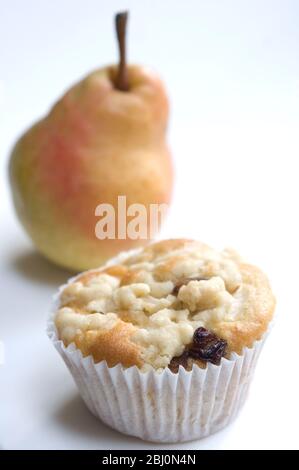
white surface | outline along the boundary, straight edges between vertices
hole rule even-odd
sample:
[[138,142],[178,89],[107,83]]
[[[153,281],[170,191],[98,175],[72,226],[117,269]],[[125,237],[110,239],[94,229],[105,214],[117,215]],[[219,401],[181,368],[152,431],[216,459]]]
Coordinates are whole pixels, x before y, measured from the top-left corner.
[[107,428],[90,415],[78,396],[70,375],[45,334],[46,311],[52,295],[58,285],[65,281],[69,274],[49,264],[35,253],[13,214],[6,179],[7,154],[17,135],[33,121],[42,115],[66,87],[93,68],[114,60],[116,51],[112,25],[112,13],[125,7],[130,7],[129,55],[132,61],[153,65],[166,80],[173,105],[169,136],[176,164],[177,182],[172,210],[164,231],[165,236],[191,235],[217,246],[232,245],[251,261],[259,263],[270,275],[278,300],[278,319],[260,360],[249,399],[239,418],[227,429],[201,441],[170,447],[210,449],[298,448],[298,397],[299,393],[297,333],[299,324],[298,305],[298,158],[299,100],[298,23],[299,5],[296,0],[190,1],[112,2],[60,0],[50,2],[3,0],[1,4],[0,53],[1,58],[0,87],[0,147],[2,172],[0,181],[1,213],[1,297],[0,336],[5,346],[5,364],[0,369],[0,447],[20,449],[60,448],[75,449],[151,448],[156,446],[123,436]]

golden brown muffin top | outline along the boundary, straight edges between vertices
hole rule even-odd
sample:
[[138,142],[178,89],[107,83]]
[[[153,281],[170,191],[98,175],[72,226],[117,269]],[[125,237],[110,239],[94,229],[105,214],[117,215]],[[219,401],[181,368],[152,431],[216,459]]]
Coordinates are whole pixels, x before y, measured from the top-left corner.
[[[61,291],[59,309],[56,314],[55,321],[59,336],[65,344],[75,343],[85,356],[92,355],[96,363],[105,359],[110,367],[120,363],[127,367],[135,365],[144,370],[151,368],[162,369],[178,362],[190,369],[194,361],[203,368],[208,357],[201,352],[201,337],[198,341],[196,352],[186,360],[186,351],[193,351],[196,337],[203,334],[208,340],[209,347],[228,357],[231,352],[241,353],[244,347],[251,347],[265,332],[273,314],[275,303],[267,278],[257,267],[244,263],[234,252],[227,250],[219,252],[202,243],[192,240],[178,239],[158,242],[136,252],[123,254],[110,265],[84,273],[78,276]],[[174,358],[185,358],[181,362]],[[211,336],[206,337],[206,329]],[[217,345],[217,339],[223,343]]]

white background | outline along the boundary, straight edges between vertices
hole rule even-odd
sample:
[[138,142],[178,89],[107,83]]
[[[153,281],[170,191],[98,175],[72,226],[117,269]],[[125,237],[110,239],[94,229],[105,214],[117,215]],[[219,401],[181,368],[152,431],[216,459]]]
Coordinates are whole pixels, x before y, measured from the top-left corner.
[[105,427],[90,414],[81,401],[69,374],[45,334],[46,313],[51,297],[57,286],[65,281],[69,274],[51,265],[37,255],[15,218],[9,196],[6,171],[9,150],[17,137],[29,124],[44,114],[56,98],[75,81],[92,69],[115,60],[116,48],[112,19],[113,13],[124,8],[130,8],[129,39],[129,56],[131,61],[154,66],[166,81],[172,105],[169,136],[176,167],[176,186],[171,213],[162,236],[193,236],[218,247],[232,245],[251,261],[260,264],[270,276],[278,300],[276,324],[260,360],[249,399],[238,419],[226,429],[204,440],[170,447],[209,449],[299,448],[298,427],[298,342],[299,311],[298,241],[299,77],[299,2],[289,0],[131,1],[25,0],[2,0],[0,10],[0,131],[1,288],[0,338],[5,343],[5,364],[0,369],[0,447],[21,449],[60,448],[77,449],[152,448],[151,444],[123,436]]

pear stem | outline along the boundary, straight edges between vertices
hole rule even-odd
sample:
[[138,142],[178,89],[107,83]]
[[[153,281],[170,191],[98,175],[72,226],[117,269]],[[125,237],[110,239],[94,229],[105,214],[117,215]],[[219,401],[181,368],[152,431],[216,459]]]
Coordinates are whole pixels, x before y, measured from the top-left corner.
[[115,83],[116,88],[122,91],[128,91],[129,89],[128,73],[126,61],[126,28],[128,16],[128,12],[122,12],[115,15],[115,24],[117,36],[118,45],[119,53],[119,61],[118,70],[116,78]]

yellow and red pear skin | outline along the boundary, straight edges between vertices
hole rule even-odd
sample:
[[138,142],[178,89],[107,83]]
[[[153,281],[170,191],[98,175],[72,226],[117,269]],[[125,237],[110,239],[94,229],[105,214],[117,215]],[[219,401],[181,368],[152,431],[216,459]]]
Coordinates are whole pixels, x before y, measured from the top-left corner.
[[108,66],[92,73],[69,90],[54,106],[46,117],[37,123],[22,136],[13,149],[10,164],[10,177],[14,203],[18,216],[39,251],[50,260],[66,268],[77,271],[99,266],[108,258],[120,252],[148,242],[148,240],[123,240],[97,239],[95,233],[96,218],[95,209],[100,203],[110,203],[117,209],[118,196],[127,196],[127,205],[134,203],[144,204],[149,214],[149,204],[169,203],[173,184],[173,172],[171,159],[165,138],[168,116],[168,100],[161,80],[149,69],[138,66],[128,66],[130,89],[126,93],[115,88],[116,67]]

